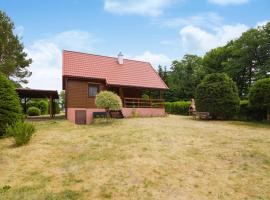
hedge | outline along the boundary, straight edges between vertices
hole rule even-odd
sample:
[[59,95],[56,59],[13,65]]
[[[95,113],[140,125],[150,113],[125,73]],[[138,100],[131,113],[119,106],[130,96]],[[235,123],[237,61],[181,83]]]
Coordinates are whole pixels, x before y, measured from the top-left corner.
[[41,113],[41,115],[45,115],[49,113],[49,103],[47,99],[43,99],[45,100],[32,100],[27,103],[27,111],[28,109],[28,108],[32,107],[36,107],[40,109]]
[[28,107],[27,114],[30,116],[39,116],[41,113],[40,109],[36,107],[30,107],[29,109]]
[[166,102],[165,105],[165,111],[170,114],[187,115],[189,115],[189,108],[191,104],[191,102],[187,101],[179,101],[177,102]]
[[241,100],[240,103],[240,107],[238,115],[238,119],[241,120],[251,120],[260,121],[264,119],[267,113],[268,112],[264,109],[256,107],[251,106],[249,101],[247,100]]

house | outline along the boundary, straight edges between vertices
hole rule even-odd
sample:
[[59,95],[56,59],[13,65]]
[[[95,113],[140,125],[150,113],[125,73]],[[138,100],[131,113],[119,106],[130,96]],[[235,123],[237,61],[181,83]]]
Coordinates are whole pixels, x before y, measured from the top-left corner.
[[[80,124],[88,124],[92,122],[94,112],[100,112],[105,110],[95,108],[95,97],[100,91],[105,90],[113,91],[121,97],[123,104],[122,113],[124,117],[129,117],[135,113],[139,116],[165,116],[164,101],[162,98],[162,91],[169,89],[153,68],[150,63],[146,62],[125,59],[121,53],[116,57],[111,57],[63,50],[62,77],[62,86],[66,93],[66,118],[70,121]],[[147,91],[159,91],[160,95],[159,99],[142,99],[142,92]]]

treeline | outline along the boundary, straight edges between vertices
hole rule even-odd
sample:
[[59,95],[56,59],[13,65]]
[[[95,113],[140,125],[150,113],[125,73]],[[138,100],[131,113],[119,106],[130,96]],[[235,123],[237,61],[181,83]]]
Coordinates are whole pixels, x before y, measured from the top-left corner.
[[189,100],[194,97],[196,89],[198,85],[206,75],[214,73],[225,73],[230,77],[231,77],[238,87],[239,95],[240,99],[246,99],[250,88],[256,81],[270,76],[270,22],[266,24],[267,25],[251,29],[243,33],[241,37],[235,40],[228,42],[225,46],[216,48],[211,50],[201,57],[196,55],[185,55],[180,61],[178,60],[173,61],[169,70],[165,67],[159,66],[158,72],[161,77],[170,88],[164,95],[166,101],[171,102],[182,100]]

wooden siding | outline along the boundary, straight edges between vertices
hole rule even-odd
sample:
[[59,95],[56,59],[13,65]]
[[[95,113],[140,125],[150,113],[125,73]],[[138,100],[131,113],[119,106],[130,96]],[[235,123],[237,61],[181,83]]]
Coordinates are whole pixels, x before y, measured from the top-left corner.
[[88,87],[89,83],[98,84],[100,85],[99,91],[106,90],[110,90],[118,94],[122,99],[124,102],[124,98],[141,98],[141,94],[144,89],[139,88],[125,87],[120,88],[116,86],[112,87],[107,87],[104,80],[83,79],[69,78],[65,81],[66,87],[66,104],[67,108],[96,108],[95,103],[95,97],[89,97],[88,94]]
[[68,80],[67,83],[66,91],[67,99],[66,97],[67,103],[67,108],[96,108],[95,103],[95,97],[88,97],[88,84],[91,83],[96,83],[100,84],[100,91],[106,89],[105,83],[103,81],[99,81],[95,80],[96,81],[88,80]]

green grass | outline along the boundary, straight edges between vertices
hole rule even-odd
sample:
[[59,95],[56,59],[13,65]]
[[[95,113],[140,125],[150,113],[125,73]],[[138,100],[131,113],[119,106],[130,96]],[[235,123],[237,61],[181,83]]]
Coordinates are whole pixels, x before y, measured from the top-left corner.
[[14,147],[12,138],[5,138],[0,140],[0,200],[59,199],[201,199],[270,199],[270,125],[231,121],[194,121],[188,117],[176,116],[171,116],[163,118],[136,118],[113,121],[107,124],[99,123],[86,126],[78,126],[63,120],[35,122],[38,131],[28,145],[21,147]]

